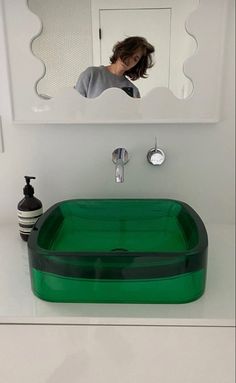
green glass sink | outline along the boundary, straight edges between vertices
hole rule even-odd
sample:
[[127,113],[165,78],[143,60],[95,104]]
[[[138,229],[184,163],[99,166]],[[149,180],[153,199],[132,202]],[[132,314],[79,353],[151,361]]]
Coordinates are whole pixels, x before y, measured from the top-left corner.
[[195,300],[201,296],[205,290],[208,239],[206,229],[199,215],[189,206],[183,202],[167,199],[78,199],[59,202],[53,206],[38,219],[30,235],[28,242],[28,248],[32,287],[34,294],[40,298],[48,301],[63,302],[145,303],[182,303]]

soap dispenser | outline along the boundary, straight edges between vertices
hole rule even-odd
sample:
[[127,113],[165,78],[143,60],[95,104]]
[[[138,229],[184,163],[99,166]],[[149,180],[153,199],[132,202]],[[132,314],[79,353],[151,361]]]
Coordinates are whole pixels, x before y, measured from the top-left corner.
[[43,213],[43,209],[41,201],[34,196],[34,189],[30,183],[31,179],[35,179],[35,177],[29,176],[25,176],[26,184],[23,190],[25,197],[18,203],[17,210],[19,226],[20,235],[23,240],[27,241],[31,231],[34,225],[37,220]]

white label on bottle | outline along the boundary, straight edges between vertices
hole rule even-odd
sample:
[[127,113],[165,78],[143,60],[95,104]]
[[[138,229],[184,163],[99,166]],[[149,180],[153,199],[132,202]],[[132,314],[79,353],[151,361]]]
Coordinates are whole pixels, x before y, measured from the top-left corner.
[[32,230],[32,227],[28,228],[24,228],[20,227],[19,229],[20,233],[25,234],[30,234]]
[[38,219],[43,213],[43,209],[41,206],[41,208],[36,210],[30,211],[22,211],[18,209],[17,211],[19,226],[20,233],[24,234],[29,235],[34,225]]
[[21,218],[29,218],[40,217],[38,216],[42,215],[43,211],[42,206],[40,209],[29,211],[22,211],[18,209],[17,212],[18,217]]
[[34,224],[37,220],[39,218],[30,218],[22,219],[18,217],[18,220],[19,224],[25,225],[23,224],[30,225],[34,225]]

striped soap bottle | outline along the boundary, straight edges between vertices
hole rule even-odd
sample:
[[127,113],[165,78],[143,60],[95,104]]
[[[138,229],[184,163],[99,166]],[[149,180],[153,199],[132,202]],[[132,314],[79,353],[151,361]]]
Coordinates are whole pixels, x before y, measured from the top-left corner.
[[23,240],[27,241],[31,231],[34,225],[38,218],[42,215],[43,211],[42,205],[41,201],[34,196],[34,189],[30,183],[30,180],[36,178],[29,176],[25,176],[26,184],[23,190],[25,197],[18,203],[17,210],[18,219],[20,235]]

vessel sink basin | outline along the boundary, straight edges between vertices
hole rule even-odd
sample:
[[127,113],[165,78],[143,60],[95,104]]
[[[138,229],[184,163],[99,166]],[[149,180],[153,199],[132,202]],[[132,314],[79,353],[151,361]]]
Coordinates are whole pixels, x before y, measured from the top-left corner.
[[77,199],[63,201],[54,205],[38,219],[29,237],[28,248],[32,287],[34,294],[43,300],[58,302],[148,303],[184,303],[198,299],[204,292],[206,279],[207,257],[207,250],[208,242],[206,229],[200,217],[190,206],[183,202],[169,199]]

